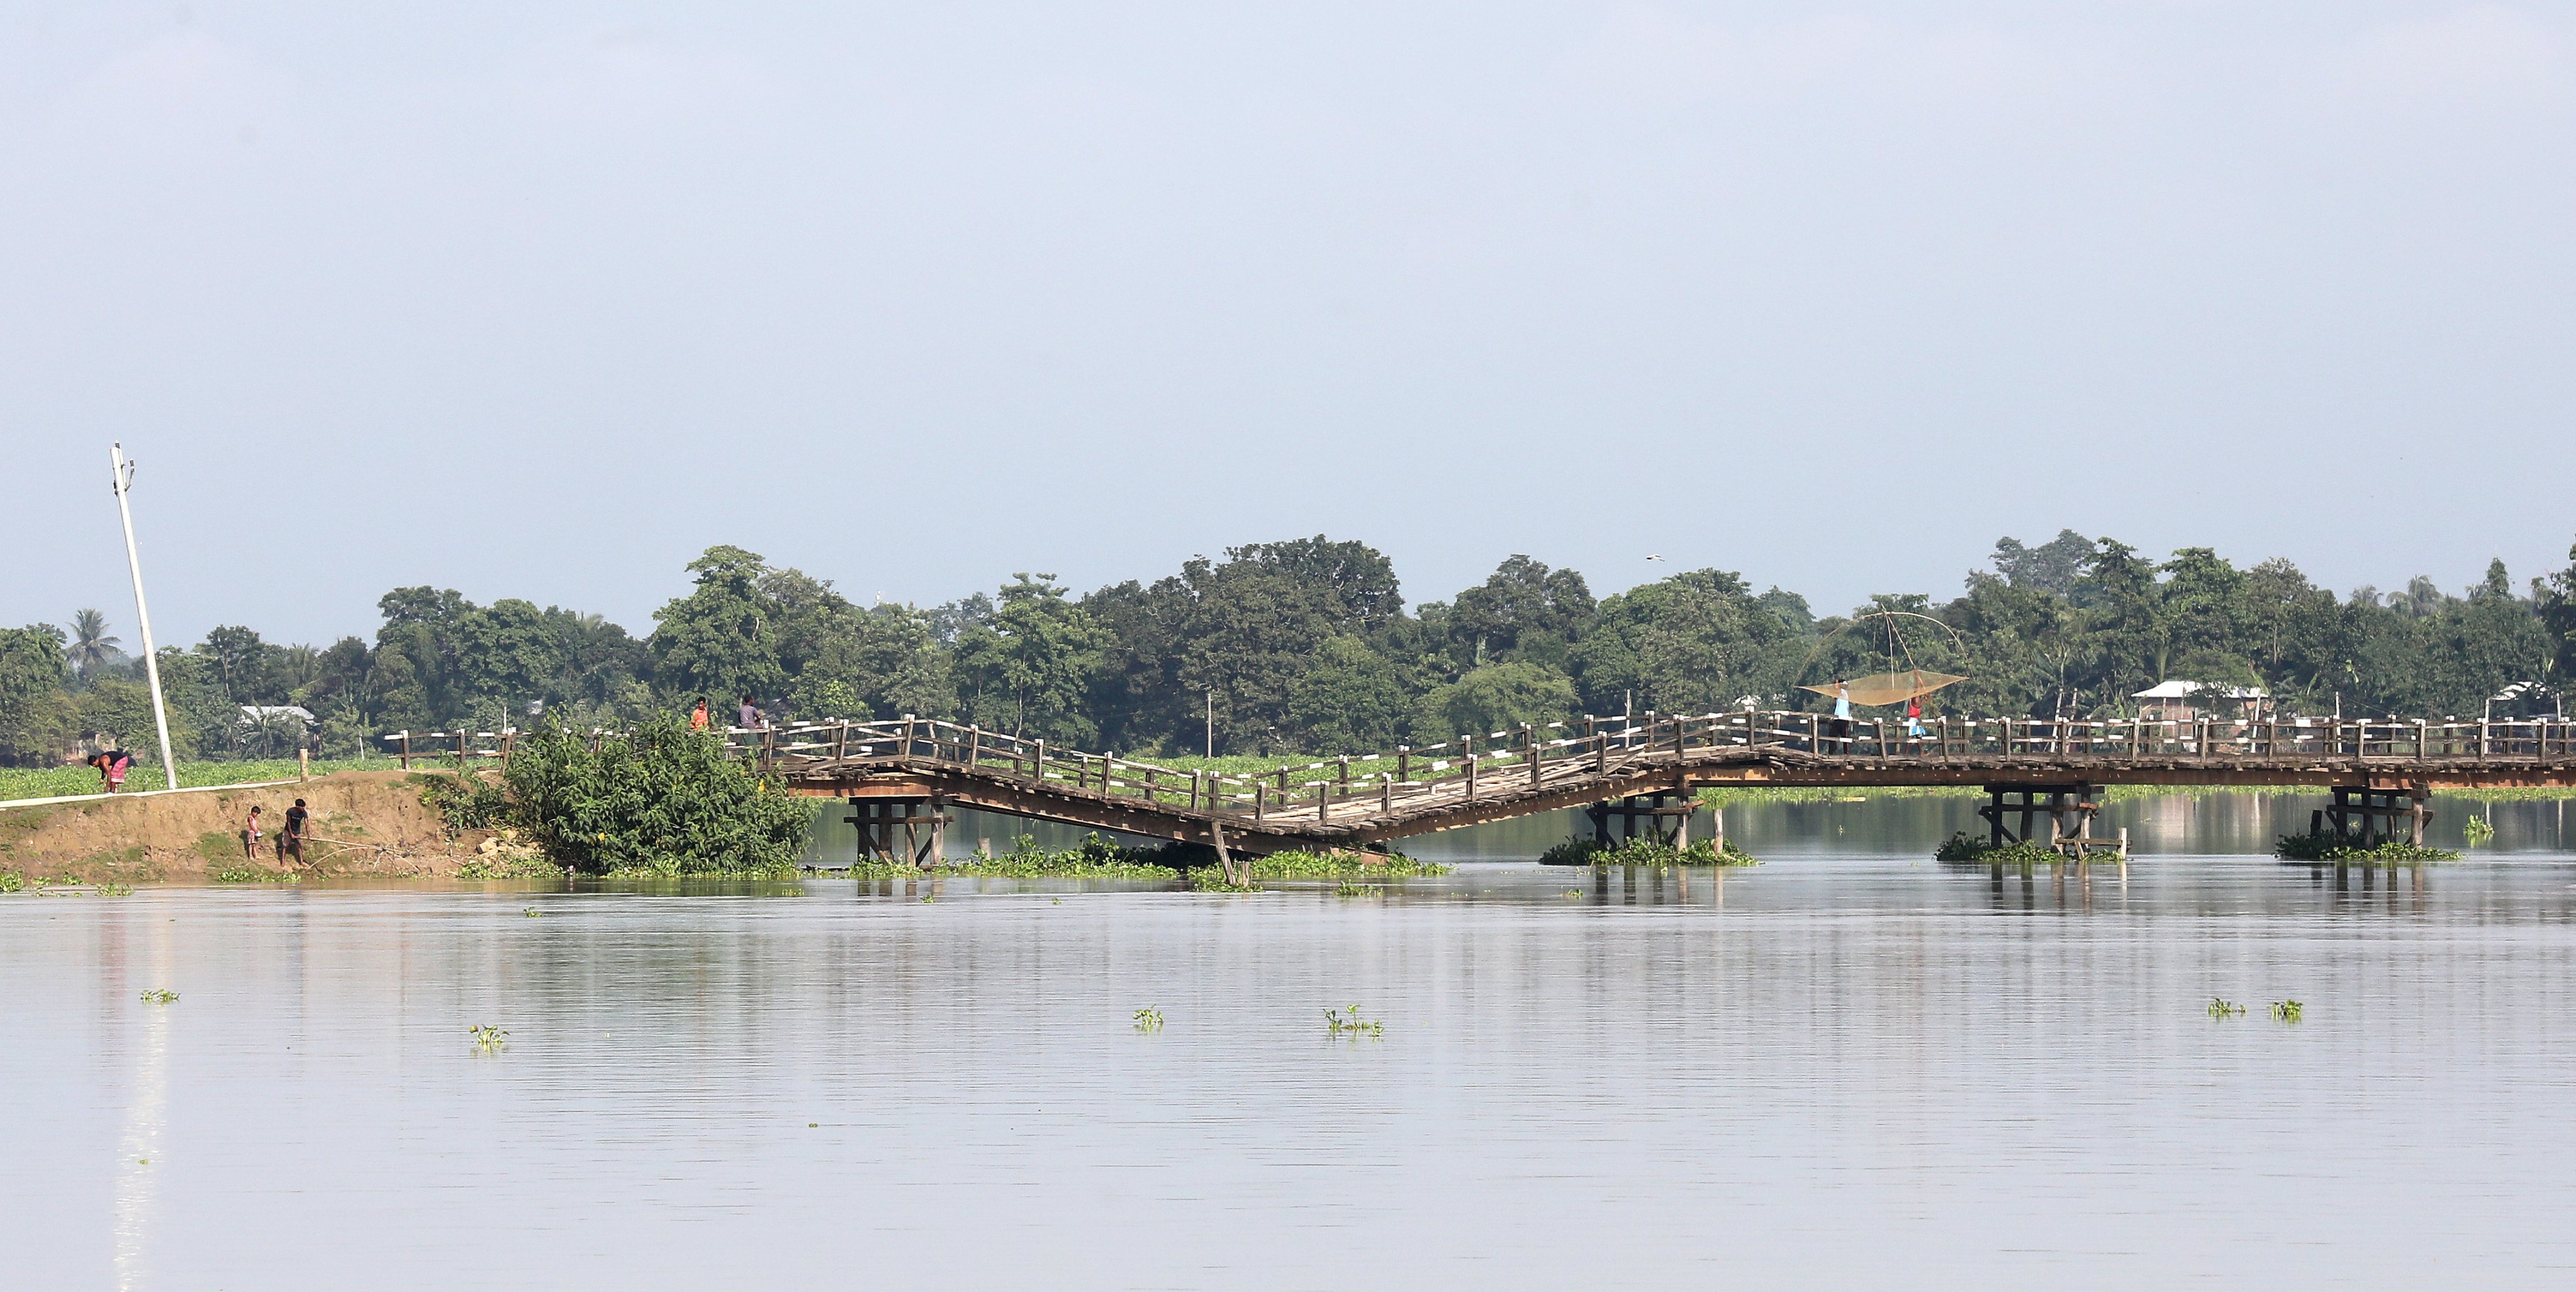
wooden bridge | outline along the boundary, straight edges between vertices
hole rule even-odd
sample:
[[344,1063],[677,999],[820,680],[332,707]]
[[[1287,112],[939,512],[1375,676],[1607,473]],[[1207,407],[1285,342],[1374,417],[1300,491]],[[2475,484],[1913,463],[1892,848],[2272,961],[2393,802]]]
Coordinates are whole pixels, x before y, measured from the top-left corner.
[[829,723],[729,731],[728,744],[781,776],[796,794],[849,799],[866,848],[882,855],[934,856],[948,808],[958,806],[1170,840],[1229,844],[1255,854],[1295,847],[1356,847],[1539,812],[1591,807],[1596,831],[1614,817],[1687,828],[1689,796],[1702,787],[1983,786],[1995,841],[2031,837],[2035,816],[2049,817],[2052,838],[2087,834],[2093,788],[2113,784],[2196,786],[2312,785],[2335,791],[2334,828],[2356,817],[2365,831],[2409,815],[2419,841],[2431,788],[2576,787],[2576,722],[2555,719],[2442,723],[2313,719],[2134,721],[1927,718],[1915,734],[1902,721],[1836,721],[1819,713],[1745,712],[1582,720],[1243,774],[1181,770],[936,720]]

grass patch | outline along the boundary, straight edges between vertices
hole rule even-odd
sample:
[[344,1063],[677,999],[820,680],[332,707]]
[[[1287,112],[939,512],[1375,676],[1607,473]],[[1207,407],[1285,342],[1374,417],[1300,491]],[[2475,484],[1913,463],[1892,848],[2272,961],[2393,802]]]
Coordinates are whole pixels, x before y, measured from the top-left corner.
[[2460,854],[2451,850],[2419,846],[2392,840],[2366,849],[2339,841],[2329,832],[2311,832],[2280,836],[2275,854],[2284,860],[2327,863],[2355,863],[2385,865],[2408,865],[2459,860]]
[[14,871],[0,871],[0,894],[15,893],[23,890],[25,883],[24,876]]
[[[99,774],[88,766],[0,769],[0,800],[100,794],[104,788]],[[295,759],[224,761],[181,761],[179,783],[183,789],[296,779],[300,769]],[[339,771],[385,771],[400,767],[393,759],[313,760],[310,770],[315,777]],[[129,773],[124,793],[164,788],[160,767],[138,763]]]

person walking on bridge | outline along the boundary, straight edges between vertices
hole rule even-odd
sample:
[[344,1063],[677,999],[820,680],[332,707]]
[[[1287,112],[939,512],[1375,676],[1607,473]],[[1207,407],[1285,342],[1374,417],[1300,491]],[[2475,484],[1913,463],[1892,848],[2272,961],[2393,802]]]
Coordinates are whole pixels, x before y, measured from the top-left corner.
[[1852,712],[1848,688],[1843,680],[1838,679],[1835,685],[1835,697],[1831,727],[1833,752],[1851,753]]

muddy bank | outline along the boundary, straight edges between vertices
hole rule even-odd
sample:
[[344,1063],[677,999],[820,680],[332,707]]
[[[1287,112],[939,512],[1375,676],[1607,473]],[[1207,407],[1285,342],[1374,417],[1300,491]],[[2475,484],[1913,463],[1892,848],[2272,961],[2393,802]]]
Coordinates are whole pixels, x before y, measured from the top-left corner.
[[[450,837],[439,815],[420,801],[420,775],[395,772],[342,772],[299,784],[110,799],[84,803],[12,808],[0,803],[0,870],[27,877],[144,883],[263,877],[295,868],[279,860],[272,844],[287,810],[300,796],[314,815],[303,874],[320,876],[469,877],[537,866],[528,851],[471,831]],[[256,856],[244,855],[243,822],[254,804],[261,806],[265,836]]]

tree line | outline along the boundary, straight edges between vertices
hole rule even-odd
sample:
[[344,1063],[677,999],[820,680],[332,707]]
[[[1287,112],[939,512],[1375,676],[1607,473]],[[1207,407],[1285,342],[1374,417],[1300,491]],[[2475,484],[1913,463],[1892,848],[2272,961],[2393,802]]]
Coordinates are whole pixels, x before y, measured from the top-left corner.
[[[2117,716],[2131,711],[2131,693],[2169,679],[2268,689],[2285,711],[2430,717],[2483,713],[2490,697],[2527,682],[2501,711],[2552,710],[2557,686],[2576,669],[2576,563],[2516,589],[2501,562],[2456,596],[2419,577],[2398,592],[2324,590],[2281,558],[2241,568],[2207,548],[2185,548],[2158,562],[2119,542],[2065,532],[2035,547],[2007,537],[1953,598],[1883,593],[1846,615],[1817,617],[1804,597],[1710,567],[1596,598],[1582,575],[1516,554],[1451,599],[1406,606],[1389,558],[1364,543],[1315,537],[1237,547],[1153,581],[1126,580],[1078,596],[1039,573],[938,606],[858,605],[821,579],[724,545],[687,564],[690,587],[662,607],[643,636],[597,616],[509,597],[478,606],[451,589],[400,587],[381,597],[376,632],[321,646],[272,643],[247,626],[218,626],[196,645],[159,652],[174,741],[186,757],[273,757],[311,739],[328,755],[378,749],[384,732],[520,726],[547,714],[574,725],[628,725],[711,697],[720,713],[750,695],[776,719],[943,717],[1084,748],[1231,754],[1367,752],[1578,715],[1823,705],[1798,685],[1900,666],[1968,675],[1933,698],[1936,710],[1990,715]],[[93,732],[143,750],[154,740],[142,671],[93,610],[71,622],[0,631],[0,761],[53,762]],[[1884,610],[1929,617],[1895,636],[1864,614]],[[317,720],[265,712],[291,705]]]

